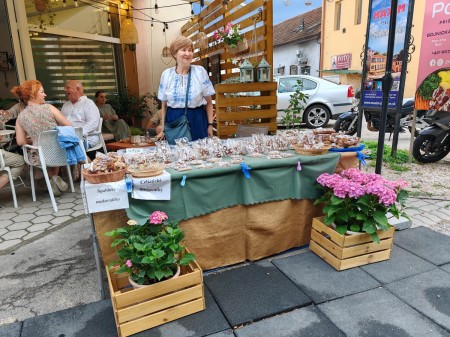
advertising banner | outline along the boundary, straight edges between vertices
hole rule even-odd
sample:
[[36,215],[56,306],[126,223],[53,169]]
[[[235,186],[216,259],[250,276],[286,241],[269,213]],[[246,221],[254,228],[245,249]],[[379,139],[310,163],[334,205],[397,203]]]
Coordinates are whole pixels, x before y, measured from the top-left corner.
[[416,86],[415,108],[418,110],[427,110],[431,109],[438,110],[450,111],[450,100],[447,99],[450,95],[450,2],[439,0],[426,0],[420,54],[418,74]]
[[[362,89],[362,93],[361,106],[366,109],[381,109],[382,103],[382,78],[385,74],[389,33],[391,6],[391,0],[372,0],[369,14],[368,33],[366,36],[365,65]],[[389,94],[388,109],[397,109],[399,106],[399,102],[403,96],[404,80],[406,71],[406,63],[408,51],[408,45],[410,33],[406,27],[411,27],[412,13],[409,9],[410,4],[414,0],[398,0],[396,24],[393,54],[393,60],[391,65],[393,80],[393,85]],[[410,18],[407,14],[411,12]]]
[[352,53],[347,53],[347,54],[335,55],[331,57],[331,69],[347,69],[351,68]]

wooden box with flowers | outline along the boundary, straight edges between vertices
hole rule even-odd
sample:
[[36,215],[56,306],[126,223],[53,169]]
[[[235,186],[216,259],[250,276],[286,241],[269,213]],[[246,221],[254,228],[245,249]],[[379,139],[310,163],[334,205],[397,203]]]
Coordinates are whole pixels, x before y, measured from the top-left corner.
[[408,217],[403,211],[405,201],[408,195],[403,188],[407,186],[405,181],[390,181],[377,174],[366,174],[352,167],[338,174],[323,174],[318,177],[317,181],[323,188],[325,192],[315,203],[324,205],[323,211],[326,217],[313,218],[311,234],[310,249],[337,270],[343,270],[371,263],[389,259],[393,242],[395,228],[390,225],[388,217]]
[[184,234],[177,222],[169,222],[167,215],[163,212],[156,211],[152,213],[149,219],[143,226],[132,220],[128,220],[128,226],[113,230],[104,234],[117,239],[111,245],[116,248],[119,259],[110,263],[107,274],[112,304],[119,337],[125,337],[203,310],[205,309],[205,302],[202,270],[194,259],[194,255],[181,245]]

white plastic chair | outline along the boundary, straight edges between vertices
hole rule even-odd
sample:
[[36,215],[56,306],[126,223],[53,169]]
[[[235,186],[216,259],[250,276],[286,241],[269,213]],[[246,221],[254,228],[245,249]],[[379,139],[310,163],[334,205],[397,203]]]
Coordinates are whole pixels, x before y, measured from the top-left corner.
[[[58,130],[43,131],[39,136],[37,146],[27,145],[23,145],[23,152],[25,161],[29,166],[29,170],[33,201],[36,201],[34,178],[34,168],[35,166],[41,169],[43,173],[52,203],[55,213],[58,209],[55,199],[46,167],[66,167],[69,180],[69,185],[73,194],[75,192],[70,167],[67,162],[66,150],[61,148],[58,139]],[[37,150],[40,161],[40,165],[36,165],[30,162],[28,150]],[[79,139],[79,144],[81,149],[84,149],[81,139]],[[76,130],[78,137],[80,132]]]
[[[102,133],[102,128],[103,118],[100,118],[99,124],[96,131],[94,131],[88,134],[85,138],[85,142],[87,145],[85,151],[88,152],[95,151],[102,148],[105,154],[107,153],[107,149],[105,143]],[[95,145],[91,147],[90,148],[86,138],[90,136],[98,136],[99,138],[99,142]]]
[[10,186],[13,198],[14,207],[17,208],[18,208],[17,198],[16,195],[15,188],[12,175],[10,168],[11,167],[5,166],[5,164],[4,159],[2,154],[2,150],[0,150],[0,171],[6,171],[8,175],[9,181]]
[[6,124],[0,122],[0,129],[3,130],[7,130],[14,131],[14,133],[8,135],[6,141],[1,141],[0,143],[0,147],[5,147],[7,143],[8,144],[6,148],[7,151],[9,151],[11,147],[15,134],[15,126]]

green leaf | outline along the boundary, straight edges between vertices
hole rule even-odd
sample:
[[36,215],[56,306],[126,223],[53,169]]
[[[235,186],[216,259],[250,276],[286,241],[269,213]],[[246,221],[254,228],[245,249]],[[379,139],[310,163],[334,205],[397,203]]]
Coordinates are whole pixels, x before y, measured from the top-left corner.
[[156,278],[156,279],[160,280],[165,277],[165,273],[163,271],[159,270],[157,270],[157,272],[156,270],[154,274]]
[[386,213],[379,211],[375,211],[373,214],[373,218],[379,225],[380,226],[388,226],[388,220],[386,214]]
[[337,225],[336,228],[336,232],[337,232],[342,235],[344,235],[346,233],[347,229],[347,225]]
[[185,253],[181,259],[179,263],[181,265],[187,265],[193,261],[194,261],[195,257],[195,255],[191,253]]
[[380,240],[376,232],[372,233],[371,232],[371,236],[373,241],[374,242],[378,244],[380,244]]

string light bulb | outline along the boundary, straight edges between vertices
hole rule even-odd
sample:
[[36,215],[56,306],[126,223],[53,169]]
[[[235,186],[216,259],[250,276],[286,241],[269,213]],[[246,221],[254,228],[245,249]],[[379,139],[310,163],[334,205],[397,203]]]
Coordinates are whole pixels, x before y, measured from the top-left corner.
[[159,14],[159,8],[156,0],[155,1],[155,7],[154,5],[155,14]]
[[124,0],[121,0],[120,3],[121,3],[120,6],[122,8],[124,8]]
[[108,11],[108,15],[107,24],[109,28],[111,25],[110,14]]
[[77,7],[79,6],[78,0],[74,0],[74,4],[76,8]]
[[193,4],[191,1],[191,14],[193,17],[194,13]]
[[66,7],[67,6],[66,1],[67,0],[63,0],[63,7]]
[[152,19],[151,24],[151,29],[153,30],[154,29],[154,25],[153,20],[154,20],[152,17],[151,21]]

